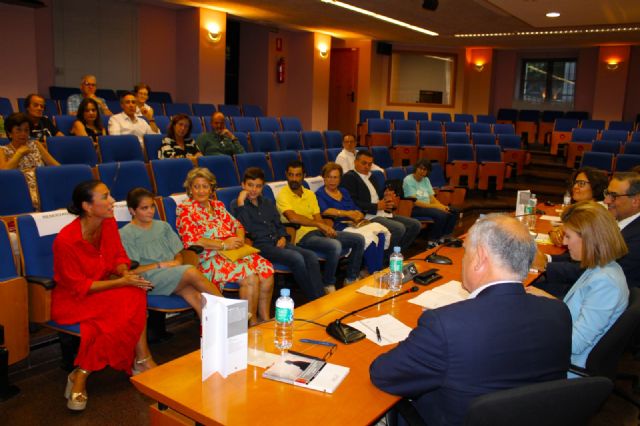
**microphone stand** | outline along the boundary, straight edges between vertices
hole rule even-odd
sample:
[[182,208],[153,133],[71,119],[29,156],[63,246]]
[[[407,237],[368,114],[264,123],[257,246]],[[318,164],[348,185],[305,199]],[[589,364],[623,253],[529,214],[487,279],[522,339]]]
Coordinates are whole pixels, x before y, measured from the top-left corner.
[[449,241],[442,244],[431,254],[427,256],[424,260],[430,263],[450,265],[454,263],[453,262],[450,257],[445,256],[437,254],[442,248],[457,245],[459,244],[459,241],[453,240],[454,241]]

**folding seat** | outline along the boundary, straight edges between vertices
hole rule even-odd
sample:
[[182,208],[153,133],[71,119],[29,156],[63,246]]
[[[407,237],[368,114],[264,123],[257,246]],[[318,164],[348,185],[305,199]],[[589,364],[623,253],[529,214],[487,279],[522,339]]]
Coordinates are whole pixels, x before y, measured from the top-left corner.
[[76,120],[76,116],[66,115],[56,115],[52,117],[55,124],[58,129],[65,135],[71,135],[71,129],[73,124]]
[[496,123],[493,127],[493,133],[497,135],[508,134],[516,134],[514,125],[509,123]]
[[296,131],[281,131],[276,133],[278,139],[280,150],[291,150],[298,151],[303,149],[302,141],[300,137],[300,133]]
[[166,114],[164,108],[163,103],[155,101],[146,101],[147,105],[153,109],[154,114],[154,118],[157,116],[166,116]]
[[629,136],[629,131],[623,130],[619,130],[609,129],[601,131],[600,139],[605,140],[613,140],[618,141],[624,143],[628,140]]
[[[540,117],[540,111],[536,110],[519,110],[518,118],[515,124],[515,133],[519,135],[523,135],[525,141],[528,143],[532,142],[536,140],[536,136],[538,129],[538,124]],[[526,132],[526,137],[524,135]]]
[[285,131],[294,131],[299,132],[303,131],[302,125],[300,119],[296,117],[281,117],[280,119],[282,126],[282,130]]
[[592,146],[591,151],[596,152],[607,152],[611,153],[615,155],[619,154],[621,150],[621,142],[614,140],[606,140],[598,140],[594,142]]
[[250,142],[254,152],[271,152],[279,150],[277,142],[275,137],[273,133],[269,132],[259,131],[261,132],[253,132],[249,133]]
[[222,202],[227,210],[230,211],[232,201],[237,198],[239,194],[242,190],[242,187],[238,185],[239,186],[234,186],[230,187],[220,188],[216,190],[216,196],[217,200]]
[[282,130],[280,122],[277,117],[257,117],[258,122],[260,131],[267,132],[276,132]]
[[388,148],[386,147],[371,147],[370,151],[373,156],[374,164],[378,165],[379,167],[384,169],[393,166],[393,160]]
[[452,144],[470,144],[470,140],[469,135],[465,132],[449,132],[445,134],[446,145]]
[[0,138],[0,146],[9,144],[9,142],[10,142],[8,138]]
[[451,114],[449,113],[433,112],[431,115],[431,120],[435,121],[439,121],[443,123],[449,122],[453,121],[451,119]]
[[123,162],[116,162],[99,164],[97,168],[98,172],[99,178],[109,189],[113,198],[117,201],[125,200],[128,193],[132,188],[142,187],[153,192],[153,187],[146,167],[144,163],[140,161],[125,161]]
[[455,115],[454,113],[454,122],[461,122],[469,124],[474,122],[474,118],[473,114],[460,113],[456,113]]
[[[409,164],[415,161],[418,156],[418,150],[416,132],[415,130],[393,130],[391,133],[391,158],[392,156],[394,166],[402,166],[406,163]],[[389,150],[384,147],[383,148],[389,152]]]
[[626,131],[627,133],[632,132],[634,127],[634,123],[632,122],[620,121],[610,121],[607,128],[609,130],[613,130]]
[[632,142],[639,142],[640,140],[640,131],[636,131],[631,134],[629,141]]
[[186,179],[188,172],[193,168],[193,164],[190,159],[182,158],[177,159],[151,160],[152,182],[155,188],[154,192],[160,196],[168,196],[172,194],[185,192],[183,185]]
[[180,194],[174,194],[176,195],[162,197],[162,208],[163,218],[172,228],[178,235],[179,233],[177,227],[176,220],[177,218],[176,213],[176,209],[178,205],[185,201],[188,197],[185,192]]
[[55,137],[47,138],[47,148],[50,154],[61,164],[85,164],[95,168],[97,161],[97,154],[91,138],[84,136],[69,136]]
[[[162,134],[166,134],[169,126],[170,124],[170,118],[164,115],[156,115],[158,114],[154,115],[154,119],[156,123],[156,125],[159,129]],[[156,112],[156,110],[153,111]]]
[[253,153],[238,154],[234,156],[239,176],[243,176],[246,169],[250,167],[257,167],[262,169],[265,174],[265,182],[273,182],[275,177],[267,159],[266,153],[262,152],[251,152]]
[[[286,180],[286,168],[288,164],[292,161],[300,159],[297,151],[287,150],[282,151],[275,151],[270,154],[270,159],[273,171],[275,181]],[[323,154],[324,157],[324,151]]]
[[501,135],[498,139],[498,144],[501,148],[503,152],[503,158],[506,163],[515,163],[516,167],[516,173],[521,176],[525,165],[529,163],[530,159],[530,153],[523,149],[523,144],[519,135]]
[[224,114],[224,116],[229,117],[237,117],[242,116],[242,113],[239,105],[231,105],[219,104],[218,107],[218,111]]
[[322,135],[321,131],[303,131],[301,133],[304,149],[325,149],[324,141]]
[[[342,151],[342,148],[330,148],[326,149],[327,160],[333,162],[335,162],[338,154]],[[637,145],[640,147],[640,144]]]
[[615,163],[615,172],[624,172],[629,171],[633,168],[640,165],[640,153],[636,154],[638,155],[623,153],[625,154],[620,154],[616,156]]
[[322,168],[326,163],[326,159],[325,154],[323,150],[305,150],[300,152],[300,157],[302,162],[304,166],[304,170],[307,177],[320,176]]
[[0,217],[11,216],[33,212],[34,208],[31,200],[29,190],[24,175],[20,170],[14,169],[10,169],[4,170],[0,169],[0,199],[2,199],[2,203],[0,203]]
[[476,117],[476,122],[479,123],[491,124],[490,125],[496,124],[497,121],[495,116],[491,115],[478,114]]
[[80,89],[76,87],[49,86],[49,93],[51,98],[55,100],[59,100],[64,102],[65,104],[68,97],[74,94],[80,94]]
[[197,158],[197,163],[198,167],[203,167],[209,169],[216,177],[217,187],[222,188],[240,185],[241,177],[238,176],[235,163],[233,161],[232,157],[225,155],[215,155],[213,156],[201,156]]
[[357,140],[361,143],[365,138],[368,132],[368,119],[380,119],[381,115],[379,110],[359,110],[359,121],[357,125]]
[[231,117],[231,121],[236,132],[237,131],[246,133],[258,131],[258,126],[255,117],[243,117],[237,116],[235,117]]
[[193,114],[197,116],[204,117],[208,120],[216,111],[215,105],[208,103],[193,103],[192,108]]
[[624,147],[624,154],[627,154],[640,155],[640,143],[635,143],[629,142],[625,144],[624,143],[623,149]]
[[72,164],[53,167],[36,167],[36,177],[38,190],[40,197],[40,209],[44,212],[64,208],[68,206],[71,201],[73,190],[79,183],[90,180],[95,178],[89,165]]
[[387,181],[392,180],[399,180],[401,183],[406,176],[407,176],[407,172],[405,171],[404,167],[387,167],[389,168],[385,168],[385,173]]
[[[122,107],[119,101],[117,100],[107,100],[106,102],[107,106],[112,113],[115,114],[122,112]],[[62,111],[63,115],[66,111],[66,102],[65,104],[65,111]],[[102,115],[101,118],[103,118]]]
[[501,148],[495,145],[478,145],[475,147],[476,159],[478,166],[478,189],[483,190],[489,190],[491,186],[495,185],[495,190],[502,190],[505,176],[507,173],[507,166],[503,159]]
[[574,129],[579,127],[579,119],[563,118],[559,118],[555,120],[554,125],[551,136],[551,142],[550,153],[553,155],[557,155],[560,145],[568,144],[571,139],[571,133]]
[[580,127],[584,129],[595,129],[599,131],[601,131],[605,129],[605,121],[603,120],[593,120],[585,119],[581,121],[581,123]]
[[102,162],[133,161],[144,161],[144,156],[138,138],[133,135],[112,135],[108,136],[100,136],[98,139],[98,145]]
[[145,134],[143,137],[143,142],[145,154],[146,161],[157,160],[158,158],[158,153],[162,145],[162,141],[165,136],[161,134]]
[[192,124],[191,135],[195,140],[195,138],[202,133],[204,133],[204,128],[202,122],[202,118],[199,116],[193,115],[189,116]]
[[242,132],[234,132],[234,136],[238,139],[238,141],[243,147],[246,153],[247,152],[252,152],[253,150],[250,144],[249,139],[247,134]]
[[406,130],[417,131],[417,121],[415,120],[394,120],[394,130]]
[[97,89],[95,94],[99,97],[104,99],[105,100],[119,100],[119,98],[116,93],[113,89]]
[[394,121],[397,120],[403,120],[405,119],[405,115],[403,111],[390,110],[388,111],[383,111],[383,116],[382,118]]
[[572,119],[576,119],[580,121],[589,119],[589,113],[585,111],[567,111],[565,114],[565,118]]
[[428,112],[410,112],[412,111],[408,112],[407,119],[412,120],[419,121],[423,120],[428,122],[429,118]]
[[598,130],[589,128],[580,128],[572,130],[571,140],[568,144],[566,166],[569,167],[574,167],[577,157],[582,156],[584,152],[590,151],[593,143],[598,138]]
[[367,146],[390,146],[391,142],[391,121],[387,119],[368,119],[368,132],[365,139]]
[[419,158],[426,158],[433,162],[433,161],[437,161],[443,166],[446,161],[446,152],[444,140],[444,137],[441,131],[421,131],[418,134]]
[[470,189],[474,189],[477,171],[477,164],[474,158],[473,146],[470,144],[447,144],[447,152],[446,175],[448,176],[450,185],[457,186],[466,186]]
[[613,165],[614,155],[610,153],[600,152],[585,152],[582,158],[581,165],[579,166],[584,167],[589,166],[598,169],[611,173],[613,169]]
[[501,124],[513,124],[517,121],[518,115],[518,110],[514,109],[506,108],[500,108],[498,111],[496,123]]
[[185,114],[189,116],[193,114],[191,107],[188,103],[167,103],[163,106],[165,107],[166,115],[171,117],[178,114]]
[[261,107],[257,105],[252,105],[248,104],[242,106],[242,111],[244,116],[247,117],[260,117],[264,116],[264,114]]
[[471,134],[476,133],[481,134],[479,133],[485,134],[492,133],[491,124],[485,123],[470,123],[469,126],[469,130]]
[[442,132],[443,130],[443,126],[441,122],[440,121],[430,120],[419,120],[418,123],[419,131],[437,131]]
[[[0,324],[4,330],[4,338],[3,345],[8,353],[8,364],[11,365],[26,358],[29,353],[29,327],[27,282],[18,273],[6,223],[0,221]],[[6,379],[6,370],[3,375]],[[6,369],[6,363],[2,366]]]
[[[173,103],[173,101],[170,93],[169,92],[159,91],[152,91],[149,95],[149,101],[157,103]],[[149,102],[146,103],[149,104]]]
[[466,133],[467,131],[467,126],[465,122],[445,122],[444,125],[444,129],[445,133],[454,132],[462,132]]
[[327,130],[323,132],[327,149],[336,148],[342,148],[342,144],[343,136],[342,132],[338,130]]
[[432,186],[436,192],[436,196],[444,205],[451,205],[455,207],[462,208],[466,194],[466,188],[458,186],[456,187],[448,185],[444,173],[442,165],[439,162],[431,161],[431,171],[428,176],[429,179]]
[[476,145],[496,145],[496,137],[494,134],[488,133],[472,133],[472,142]]
[[538,143],[547,145],[551,143],[551,135],[553,131],[555,122],[556,119],[563,118],[565,112],[561,111],[550,110],[546,110],[542,112],[542,113],[539,125],[538,132]]

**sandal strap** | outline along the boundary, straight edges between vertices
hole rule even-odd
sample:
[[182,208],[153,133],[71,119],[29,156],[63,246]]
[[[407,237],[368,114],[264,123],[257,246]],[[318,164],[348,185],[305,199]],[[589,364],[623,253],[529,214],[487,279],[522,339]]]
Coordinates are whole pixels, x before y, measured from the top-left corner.
[[88,375],[90,374],[90,371],[85,370],[79,367],[78,366],[75,370],[83,374]]
[[140,365],[138,364],[143,364],[152,359],[152,357],[150,354],[149,356],[140,360],[136,360],[135,363],[135,364]]

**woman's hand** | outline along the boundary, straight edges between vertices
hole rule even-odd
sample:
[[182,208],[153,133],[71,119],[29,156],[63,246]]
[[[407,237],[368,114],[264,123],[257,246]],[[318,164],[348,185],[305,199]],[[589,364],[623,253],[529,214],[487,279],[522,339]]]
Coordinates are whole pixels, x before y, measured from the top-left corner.
[[160,268],[168,268],[178,266],[180,266],[182,263],[177,260],[174,259],[174,260],[158,262],[159,269]]
[[146,291],[152,290],[154,286],[151,282],[145,279],[138,275],[134,274],[125,273],[122,277],[118,279],[122,286],[131,286],[140,288]]
[[29,147],[26,145],[22,145],[16,150],[14,155],[18,157],[19,158],[21,158],[28,154],[30,151]]
[[284,248],[286,245],[287,241],[285,237],[281,237],[277,240],[276,247],[280,248]]
[[154,111],[153,110],[151,107],[144,107],[140,110],[142,114],[147,120],[152,120]]
[[549,232],[549,236],[551,241],[554,245],[558,247],[563,247],[564,231],[562,226],[559,227],[555,228],[551,231]]
[[229,250],[234,249],[241,248],[244,244],[244,240],[237,237],[230,237],[224,240],[223,239],[224,243],[225,249]]

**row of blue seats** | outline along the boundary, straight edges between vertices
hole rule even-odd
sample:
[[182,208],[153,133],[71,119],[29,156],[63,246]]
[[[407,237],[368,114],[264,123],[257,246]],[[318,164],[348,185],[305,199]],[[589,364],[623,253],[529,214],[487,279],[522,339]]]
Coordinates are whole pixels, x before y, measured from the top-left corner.
[[609,140],[621,142],[625,142],[630,141],[635,142],[640,141],[640,131],[632,132],[621,130],[599,129],[591,127],[577,127],[575,122],[564,119],[558,121],[553,131],[560,132],[571,132],[571,141],[578,142],[588,142],[598,140]]
[[393,130],[425,131],[429,130],[433,131],[450,132],[483,133],[506,134],[516,134],[514,124],[509,124],[495,123],[497,124],[483,123],[449,122],[444,123],[434,120],[397,120],[393,121],[388,119],[369,119],[367,122],[367,133],[387,133]]
[[450,122],[458,122],[471,123],[475,122],[482,123],[495,124],[497,120],[494,115],[486,114],[487,115],[479,114],[474,118],[474,114],[460,113],[453,114],[453,120],[451,113],[434,112],[430,113],[425,111],[416,112],[412,111],[407,112],[406,117],[404,111],[390,110],[386,110],[381,113],[379,110],[367,109],[363,109],[359,111],[359,123],[364,123],[371,119],[375,119],[402,120],[406,119],[418,121],[438,121],[443,123]]
[[616,154],[609,152],[591,151],[582,153],[581,167],[590,166],[610,173],[615,172],[625,172],[629,171],[635,167],[640,166],[640,152],[635,154],[626,153]]

